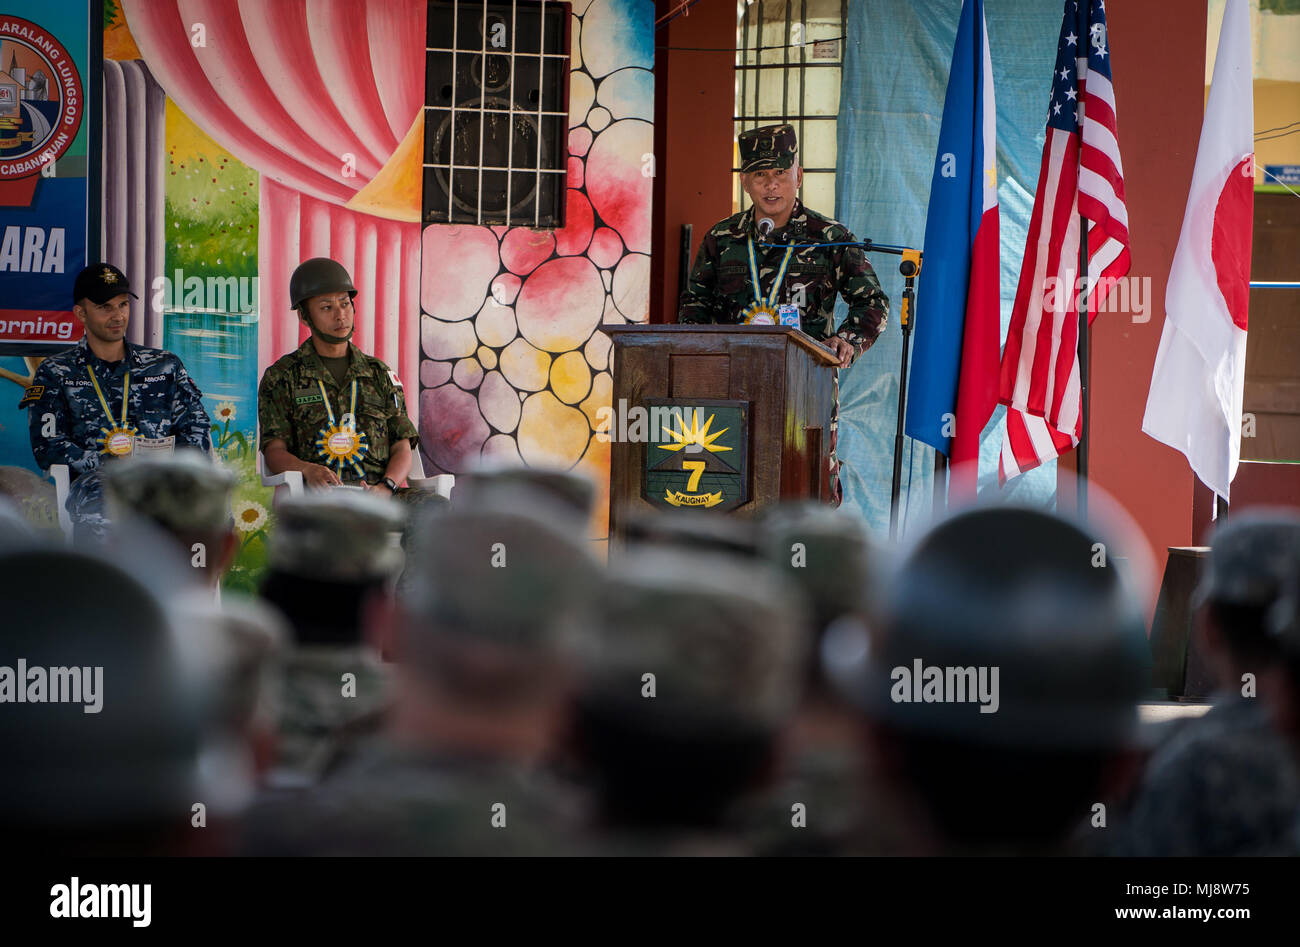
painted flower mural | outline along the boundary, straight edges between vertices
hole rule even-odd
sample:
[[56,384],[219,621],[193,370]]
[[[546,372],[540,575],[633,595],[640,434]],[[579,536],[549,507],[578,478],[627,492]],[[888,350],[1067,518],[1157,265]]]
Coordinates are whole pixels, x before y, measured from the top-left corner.
[[461,472],[484,458],[578,469],[598,484],[596,537],[607,534],[609,447],[595,439],[596,412],[611,399],[610,344],[600,326],[648,319],[653,158],[653,5],[647,0],[579,0],[573,4],[568,167],[565,227],[551,232],[521,228],[431,225],[422,233],[420,431],[426,472]]

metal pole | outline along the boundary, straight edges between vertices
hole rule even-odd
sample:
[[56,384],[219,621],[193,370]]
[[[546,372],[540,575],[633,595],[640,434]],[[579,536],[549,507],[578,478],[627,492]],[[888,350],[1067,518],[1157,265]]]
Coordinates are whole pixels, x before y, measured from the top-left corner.
[[1080,233],[1079,269],[1084,282],[1084,291],[1079,294],[1078,333],[1077,347],[1080,377],[1081,419],[1081,432],[1077,456],[1077,494],[1078,512],[1080,516],[1087,516],[1088,452],[1090,435],[1089,332],[1087,293],[1090,288],[1088,281],[1088,247],[1087,220],[1081,214],[1079,219]]

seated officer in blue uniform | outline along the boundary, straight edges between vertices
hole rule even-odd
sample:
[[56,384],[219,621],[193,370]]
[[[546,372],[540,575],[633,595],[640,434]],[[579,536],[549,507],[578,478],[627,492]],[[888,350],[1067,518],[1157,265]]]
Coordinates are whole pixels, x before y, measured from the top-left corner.
[[125,274],[107,263],[96,263],[80,271],[73,288],[73,312],[86,328],[79,344],[49,357],[40,364],[18,407],[27,407],[32,452],[40,468],[66,463],[72,482],[66,507],[73,520],[77,539],[102,539],[106,529],[100,473],[102,465],[133,454],[189,446],[210,450],[210,420],[201,402],[201,393],[175,354],[126,342],[132,294]]

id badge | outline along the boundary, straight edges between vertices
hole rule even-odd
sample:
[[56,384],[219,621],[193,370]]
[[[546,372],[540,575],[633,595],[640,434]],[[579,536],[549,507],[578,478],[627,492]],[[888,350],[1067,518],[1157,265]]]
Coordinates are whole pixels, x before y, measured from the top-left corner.
[[157,438],[148,438],[137,435],[134,439],[134,453],[142,455],[149,454],[169,454],[174,453],[175,435]]
[[781,326],[786,326],[801,330],[801,319],[798,305],[786,304],[778,307],[778,320],[777,324]]

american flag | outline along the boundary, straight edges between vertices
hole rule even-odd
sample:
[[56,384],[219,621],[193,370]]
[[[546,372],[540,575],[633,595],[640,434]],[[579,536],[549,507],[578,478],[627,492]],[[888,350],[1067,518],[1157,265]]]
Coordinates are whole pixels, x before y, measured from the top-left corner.
[[1087,219],[1088,278],[1086,288],[1090,324],[1100,303],[1130,268],[1128,221],[1117,131],[1104,0],[1066,0],[1047,119],[1046,138],[1024,259],[1002,361],[999,400],[1009,406],[998,474],[1002,483],[1078,445],[1082,432],[1082,406],[1078,352],[1078,283],[1080,217]]

